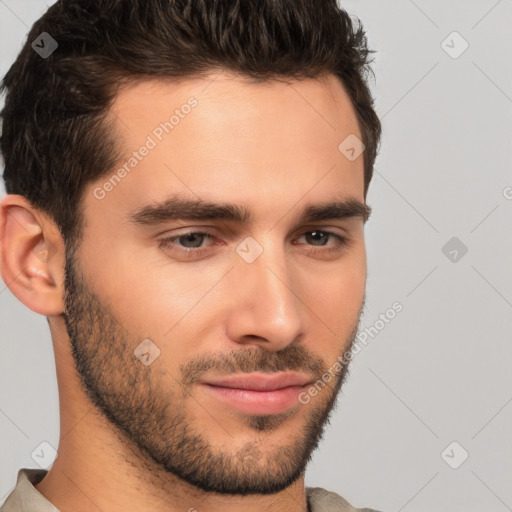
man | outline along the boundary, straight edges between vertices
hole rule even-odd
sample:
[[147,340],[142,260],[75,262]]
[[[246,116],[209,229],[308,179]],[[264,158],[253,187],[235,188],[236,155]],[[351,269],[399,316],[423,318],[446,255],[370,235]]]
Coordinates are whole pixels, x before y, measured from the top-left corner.
[[7,195],[1,203],[0,232],[2,278],[19,301],[48,319],[55,353],[61,414],[60,445],[52,469],[23,469],[1,511],[200,511],[356,511],[338,494],[304,486],[305,468],[320,440],[346,375],[364,301],[366,262],[363,226],[371,210],[365,202],[381,131],[364,75],[369,68],[365,34],[333,0],[60,0],[35,23],[20,54],[2,82],[6,93],[1,144]]

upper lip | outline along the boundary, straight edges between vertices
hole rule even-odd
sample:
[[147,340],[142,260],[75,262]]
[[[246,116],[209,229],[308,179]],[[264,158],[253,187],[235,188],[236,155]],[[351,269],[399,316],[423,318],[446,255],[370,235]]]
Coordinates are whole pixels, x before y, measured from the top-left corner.
[[205,384],[222,387],[260,391],[272,391],[292,386],[304,386],[312,381],[311,377],[303,374],[288,372],[286,373],[264,374],[253,373],[251,374],[236,375],[220,378],[211,378],[202,382]]

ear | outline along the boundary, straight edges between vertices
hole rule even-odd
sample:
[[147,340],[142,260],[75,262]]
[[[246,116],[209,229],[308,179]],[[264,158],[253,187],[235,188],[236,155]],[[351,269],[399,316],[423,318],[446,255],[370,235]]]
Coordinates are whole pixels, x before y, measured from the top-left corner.
[[0,273],[5,284],[22,303],[35,312],[47,316],[61,315],[64,310],[64,283],[65,247],[61,234],[54,222],[46,215],[34,207],[24,196],[9,194],[3,198],[0,204]]

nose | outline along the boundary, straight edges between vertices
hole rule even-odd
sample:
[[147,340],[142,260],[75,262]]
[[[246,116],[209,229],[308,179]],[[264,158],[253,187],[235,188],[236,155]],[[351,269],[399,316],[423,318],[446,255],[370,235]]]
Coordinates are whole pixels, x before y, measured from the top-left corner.
[[258,345],[267,350],[278,351],[297,341],[303,334],[306,306],[301,295],[301,284],[292,265],[286,262],[286,255],[284,249],[276,249],[271,251],[266,246],[263,252],[252,264],[242,260],[237,262],[236,267],[230,274],[230,282],[229,286],[233,287],[232,299],[226,327],[228,337],[237,343],[249,345]]

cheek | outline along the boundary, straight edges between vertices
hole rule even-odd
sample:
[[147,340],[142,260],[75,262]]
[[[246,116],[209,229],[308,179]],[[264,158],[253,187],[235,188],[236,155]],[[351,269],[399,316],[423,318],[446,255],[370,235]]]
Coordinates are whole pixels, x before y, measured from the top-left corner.
[[197,319],[196,315],[201,313],[208,301],[204,300],[204,296],[211,284],[194,284],[187,272],[178,271],[174,273],[156,271],[141,275],[136,286],[126,290],[125,296],[119,300],[116,306],[121,313],[126,324],[134,332],[139,332],[149,336],[152,335],[163,344],[167,343],[178,335],[188,330]]
[[335,327],[341,323],[341,327],[358,316],[364,298],[366,283],[366,257],[363,245],[331,265],[318,266],[314,273],[309,269],[308,276],[304,276],[304,288],[308,301],[312,308],[325,322],[329,321],[335,331],[340,332]]
[[350,344],[359,320],[361,309],[364,299],[366,280],[366,262],[364,253],[359,252],[356,256],[348,258],[328,271],[318,273],[315,279],[308,280],[309,298],[306,302],[311,308],[314,313],[311,317],[314,326],[311,337],[315,345],[311,347],[327,362],[333,362]]
[[[147,337],[162,343],[171,338],[174,333],[185,327],[190,321],[188,314],[198,303],[215,281],[203,273],[199,273],[195,276],[182,265],[172,264],[156,251],[150,251],[136,247],[130,247],[129,243],[120,243],[101,254],[93,251],[84,258],[88,282],[91,288],[105,305],[109,305],[115,318],[132,337]],[[116,250],[122,246],[123,250]]]
[[346,276],[337,280],[331,280],[324,288],[322,292],[317,294],[312,302],[313,306],[312,309],[316,314],[318,322],[322,323],[330,329],[327,332],[336,344],[346,341],[357,324],[364,296],[364,281],[358,277],[351,279]]

